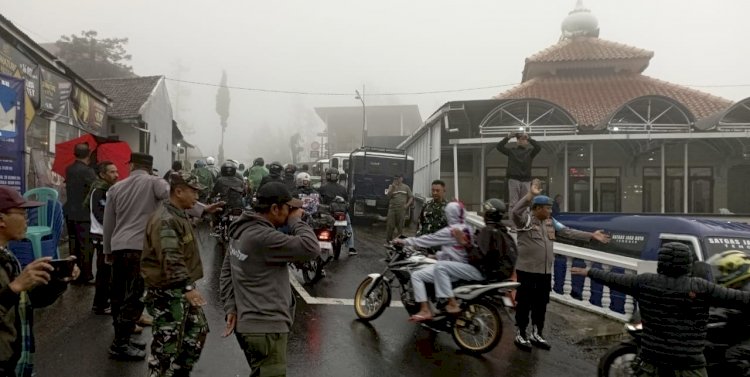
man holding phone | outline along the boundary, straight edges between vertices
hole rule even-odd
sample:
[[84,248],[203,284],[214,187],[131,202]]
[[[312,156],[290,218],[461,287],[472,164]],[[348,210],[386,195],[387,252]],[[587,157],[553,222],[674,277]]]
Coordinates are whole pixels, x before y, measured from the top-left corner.
[[[513,208],[518,200],[524,197],[529,190],[532,179],[532,161],[541,150],[541,146],[527,134],[522,132],[515,133],[511,132],[497,144],[498,151],[507,156],[508,162],[507,168],[509,208]],[[506,145],[513,136],[517,139],[517,146],[509,149]]]
[[54,261],[49,257],[39,258],[22,269],[18,260],[8,248],[9,241],[25,239],[27,227],[27,209],[41,206],[45,203],[27,201],[13,188],[6,186],[0,186],[0,376],[31,376],[33,371],[33,327],[33,309],[47,306],[55,302],[65,290],[69,281],[78,278],[81,270],[74,264],[75,258],[71,257],[63,261]]
[[199,192],[205,189],[198,181],[197,177],[187,172],[174,172],[169,175],[170,197],[151,216],[147,223],[143,253],[141,259],[141,270],[147,290],[145,301],[147,309],[154,319],[151,349],[151,356],[148,363],[150,377],[172,376],[188,376],[194,364],[198,361],[208,333],[208,324],[202,308],[206,303],[200,292],[196,289],[195,283],[203,277],[203,271],[198,244],[194,233],[192,224],[186,212],[196,204]]
[[[286,357],[288,336],[294,319],[295,301],[291,290],[288,263],[315,259],[320,253],[318,240],[312,228],[300,218],[304,215],[301,200],[292,197],[286,185],[279,182],[270,182],[258,189],[254,214],[246,213],[230,225],[229,233],[232,239],[220,274],[220,293],[226,316],[226,327],[223,336],[229,336],[236,330],[236,337],[245,354],[253,376],[286,376]],[[287,235],[277,229],[286,225],[289,230]]]

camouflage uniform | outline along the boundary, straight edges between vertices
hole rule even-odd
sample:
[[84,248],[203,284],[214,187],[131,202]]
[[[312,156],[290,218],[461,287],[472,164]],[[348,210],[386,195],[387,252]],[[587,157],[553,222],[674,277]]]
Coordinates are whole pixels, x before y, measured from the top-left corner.
[[445,213],[445,208],[448,201],[436,201],[432,199],[425,204],[425,205],[422,209],[419,220],[419,227],[416,236],[420,236],[434,233],[448,225]]
[[205,342],[208,331],[208,325],[201,307],[191,305],[185,296],[185,288],[202,278],[203,274],[199,251],[192,226],[185,211],[174,206],[171,202],[167,201],[153,213],[146,227],[146,235],[141,263],[143,276],[147,287],[145,302],[149,313],[154,317],[153,330],[153,339],[149,364],[149,377],[188,376],[193,366],[198,360]]

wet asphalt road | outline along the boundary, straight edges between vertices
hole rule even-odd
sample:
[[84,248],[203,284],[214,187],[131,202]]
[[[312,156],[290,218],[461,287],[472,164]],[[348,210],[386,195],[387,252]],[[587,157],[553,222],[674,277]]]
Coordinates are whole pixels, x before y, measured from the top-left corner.
[[[502,317],[505,327],[502,341],[493,351],[481,357],[470,356],[460,352],[449,334],[436,334],[408,322],[405,309],[396,307],[389,308],[381,317],[369,324],[357,321],[352,305],[309,304],[298,294],[296,321],[289,341],[288,376],[505,376],[534,377],[595,376],[596,357],[563,337],[560,330],[566,324],[555,321],[555,316],[548,316],[548,339],[553,346],[553,351],[534,350],[530,353],[519,351],[512,344],[512,323],[506,316]],[[146,376],[146,362],[120,362],[109,359],[107,350],[113,335],[110,316],[95,316],[90,310],[94,287],[71,286],[62,298],[51,307],[37,311],[35,329],[37,338],[36,377],[121,377]],[[205,308],[211,331],[200,360],[191,375],[216,377],[247,376],[250,370],[234,337],[222,338],[223,316],[217,293],[221,254],[206,231],[201,229],[197,238],[201,239],[205,278],[197,284],[209,303]],[[381,272],[384,235],[384,224],[355,227],[357,245],[360,255],[352,257],[343,256],[341,260],[328,266],[328,276],[312,287],[304,287],[310,296],[351,299],[358,284],[370,272]],[[151,339],[148,328],[140,338]]]

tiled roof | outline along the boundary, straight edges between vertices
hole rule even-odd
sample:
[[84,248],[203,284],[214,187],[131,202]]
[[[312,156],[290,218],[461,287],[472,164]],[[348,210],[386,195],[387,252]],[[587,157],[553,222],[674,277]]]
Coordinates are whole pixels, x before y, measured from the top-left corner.
[[526,63],[541,63],[575,61],[606,60],[633,59],[649,59],[653,57],[653,52],[646,50],[623,44],[605,40],[594,37],[577,37],[575,38],[563,40],[558,43],[543,50],[527,58]]
[[88,80],[92,85],[108,97],[113,100],[113,105],[108,112],[108,116],[115,118],[130,118],[139,116],[141,107],[148,101],[154,89],[163,76],[147,76],[145,77],[123,78],[101,79],[92,79]]
[[569,76],[548,76],[533,78],[495,97],[497,99],[511,99],[536,98],[550,101],[570,112],[582,129],[596,129],[604,127],[609,118],[617,110],[633,99],[644,96],[657,95],[673,99],[684,105],[697,120],[727,108],[733,103],[729,100],[685,87],[656,79],[636,73],[624,73],[615,75]]

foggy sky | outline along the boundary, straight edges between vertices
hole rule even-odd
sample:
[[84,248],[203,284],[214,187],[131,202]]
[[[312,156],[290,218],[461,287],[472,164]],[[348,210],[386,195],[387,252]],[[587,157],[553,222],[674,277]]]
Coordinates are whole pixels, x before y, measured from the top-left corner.
[[[561,22],[574,6],[576,0],[458,1],[432,0],[428,1],[282,0],[277,1],[209,0],[0,0],[0,12],[38,42],[53,42],[61,36],[91,29],[98,31],[100,37],[127,37],[135,74],[156,75],[217,84],[225,68],[230,86],[318,92],[352,93],[345,96],[308,96],[232,90],[226,141],[227,157],[248,161],[258,156],[285,161],[289,136],[298,129],[308,138],[323,129],[312,108],[323,106],[361,106],[353,92],[365,83],[367,105],[418,104],[424,120],[447,100],[486,99],[511,87],[429,95],[377,96],[368,94],[471,88],[520,82],[525,58],[559,41]],[[655,55],[644,74],[684,86],[750,84],[750,50],[745,43],[750,32],[750,2],[743,0],[702,1],[686,0],[587,0],[583,1],[599,20],[600,38],[655,51]],[[169,82],[170,97],[179,97],[179,109],[173,109],[184,130],[194,127],[195,133],[185,137],[208,154],[216,154],[220,136],[219,118],[214,109],[217,88]],[[696,87],[697,89],[735,101],[750,96],[750,86],[734,87]]]

